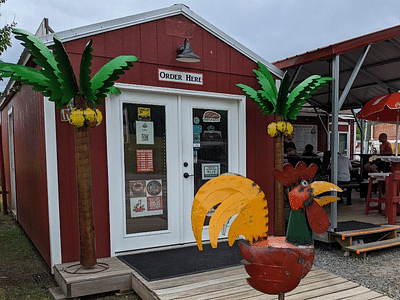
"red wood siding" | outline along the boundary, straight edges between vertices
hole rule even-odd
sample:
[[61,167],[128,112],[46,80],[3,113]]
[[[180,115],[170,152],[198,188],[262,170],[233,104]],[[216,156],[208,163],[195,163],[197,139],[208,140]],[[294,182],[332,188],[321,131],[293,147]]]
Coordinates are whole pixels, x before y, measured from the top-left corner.
[[[93,57],[92,75],[111,59],[119,55],[135,55],[139,57],[139,62],[118,81],[121,82],[142,85],[195,90],[220,93],[242,94],[241,90],[234,85],[238,83],[244,83],[258,88],[252,69],[257,68],[256,64],[247,58],[195,24],[183,17],[175,17],[150,22],[135,26],[93,36]],[[76,208],[76,189],[74,169],[74,153],[72,128],[66,123],[62,123],[57,118],[57,128],[58,134],[57,143],[59,160],[58,165],[60,172],[60,203],[62,254],[64,262],[78,260],[78,242]],[[256,181],[266,192],[270,209],[270,223],[273,224],[273,191],[270,187],[273,181],[272,173],[273,159],[268,153],[273,152],[273,141],[266,133],[267,126],[274,118],[269,116],[263,116],[252,102],[248,100],[247,111],[247,176]],[[95,219],[97,250],[98,257],[110,256],[109,216],[108,201],[108,181],[106,147],[105,120],[101,126],[91,131],[91,141]],[[158,81],[158,67],[180,71],[203,73],[204,85],[191,85]],[[200,63],[182,63],[175,60],[178,46],[184,44],[184,38],[174,33],[170,26],[178,23],[184,28],[192,30],[190,41],[194,53],[200,56],[202,60]],[[67,42],[65,46],[73,62],[74,69],[78,70],[80,56],[89,38]],[[273,232],[273,226],[270,226],[270,232]]]
[[[12,102],[2,110],[2,122],[3,146],[6,176],[7,191],[11,192],[10,179],[10,164],[8,130],[8,111],[12,106],[14,117],[14,134],[15,156],[17,212],[18,221],[32,241],[47,263],[50,264],[50,254],[49,219],[46,168],[45,133],[44,128],[44,116],[43,99],[40,93],[33,92],[31,88],[27,86],[22,86],[20,91],[13,98]],[[11,197],[9,193],[7,201],[11,202]]]

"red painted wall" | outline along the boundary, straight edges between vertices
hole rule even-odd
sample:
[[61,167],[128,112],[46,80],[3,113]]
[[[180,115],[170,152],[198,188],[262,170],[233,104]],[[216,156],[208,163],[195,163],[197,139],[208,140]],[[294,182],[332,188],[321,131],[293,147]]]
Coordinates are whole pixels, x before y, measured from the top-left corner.
[[[259,88],[252,69],[257,68],[255,63],[181,15],[93,36],[93,56],[92,75],[111,59],[120,55],[137,55],[140,61],[118,81],[133,84],[242,95],[241,90],[234,85],[240,83]],[[32,91],[30,87],[23,87],[2,110],[2,134],[7,186],[7,191],[10,191],[8,132],[8,109],[13,105],[15,116],[15,134],[18,210],[19,221],[48,264],[50,264],[49,229],[48,221],[49,217],[47,198],[43,103],[41,94]],[[56,110],[57,147],[59,180],[59,197],[61,232],[62,262],[79,261],[79,249],[77,215],[75,166],[73,128],[67,123],[61,122],[60,111]],[[273,233],[273,165],[273,141],[267,134],[267,126],[274,118],[262,115],[252,100],[247,100],[246,122],[247,146],[247,176],[258,183],[267,195],[269,209],[270,233]],[[104,117],[103,124],[90,132],[93,191],[97,253],[98,257],[106,257],[110,255],[110,245],[107,156],[106,149],[106,115],[104,106],[100,106]],[[158,81],[158,67],[179,71],[203,73],[204,82],[202,86]],[[194,52],[201,57],[201,62],[189,64],[175,61],[176,49],[184,43],[184,36],[188,36]],[[75,70],[78,74],[81,54],[89,38],[64,43]]]
[[[92,76],[103,65],[111,59],[120,55],[135,55],[139,57],[139,61],[118,82],[163,87],[197,90],[217,93],[242,94],[241,90],[234,85],[238,83],[243,83],[258,88],[252,69],[257,68],[256,64],[244,56],[184,17],[179,16],[150,22],[135,26],[93,36],[93,55]],[[76,209],[76,192],[74,166],[73,132],[71,126],[57,119],[59,167],[60,173],[60,199],[62,254],[64,262],[78,260],[78,235]],[[263,116],[252,102],[248,100],[246,117],[247,121],[247,176],[257,182],[266,193],[270,210],[270,231],[273,232],[273,197],[272,178],[273,159],[270,154],[273,149],[273,140],[266,134],[267,126],[273,117]],[[91,131],[91,141],[96,237],[98,257],[110,256],[110,250],[108,195],[108,182],[106,147],[105,120],[101,126]],[[203,73],[204,82],[203,86],[158,81],[158,68]],[[178,25],[188,34],[193,51],[201,57],[201,62],[189,64],[175,61],[176,49],[185,42],[176,29]],[[73,63],[74,70],[78,70],[81,54],[89,38],[67,42],[65,46]]]
[[[44,116],[43,99],[40,93],[35,92],[28,86],[22,86],[20,91],[14,96],[12,102],[7,105],[2,112],[2,123],[3,147],[6,178],[6,191],[11,192],[10,179],[10,163],[8,129],[8,111],[12,106],[14,117],[14,133],[16,184],[17,210],[17,217],[18,221],[48,264],[50,264],[50,258],[49,219],[46,171]],[[8,193],[8,199],[9,207],[11,207],[11,197]]]

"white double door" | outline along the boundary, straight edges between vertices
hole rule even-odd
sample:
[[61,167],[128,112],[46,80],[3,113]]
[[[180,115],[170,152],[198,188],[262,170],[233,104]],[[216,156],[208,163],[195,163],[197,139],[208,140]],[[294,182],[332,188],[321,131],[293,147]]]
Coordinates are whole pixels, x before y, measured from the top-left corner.
[[[118,252],[188,243],[194,241],[191,226],[191,208],[195,192],[210,178],[229,171],[245,175],[245,97],[230,95],[225,95],[170,89],[143,88],[138,86],[120,85],[122,94],[106,98],[107,124],[107,144],[109,172],[110,224],[112,256]],[[202,237],[208,240],[208,231],[206,225]]]

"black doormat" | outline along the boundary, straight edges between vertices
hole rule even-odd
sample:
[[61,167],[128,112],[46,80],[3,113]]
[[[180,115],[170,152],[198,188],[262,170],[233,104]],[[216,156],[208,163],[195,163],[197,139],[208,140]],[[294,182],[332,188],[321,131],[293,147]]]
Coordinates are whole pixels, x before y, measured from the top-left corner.
[[348,221],[344,222],[338,222],[337,225],[338,232],[343,231],[357,230],[364,229],[380,227],[379,225],[372,224],[364,222],[354,221]]
[[199,251],[197,246],[183,247],[181,248],[128,255],[118,256],[119,259],[135,270],[148,281],[158,280],[213,270],[240,265],[243,258],[240,253],[236,242],[231,248],[227,242],[220,242],[217,248],[212,249],[210,244],[203,245],[203,251]]

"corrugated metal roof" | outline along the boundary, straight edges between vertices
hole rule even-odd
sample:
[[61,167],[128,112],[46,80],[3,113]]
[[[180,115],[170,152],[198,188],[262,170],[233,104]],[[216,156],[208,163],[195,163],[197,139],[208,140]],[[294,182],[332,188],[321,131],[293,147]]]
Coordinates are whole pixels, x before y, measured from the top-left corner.
[[[366,46],[372,45],[366,57],[347,97],[341,109],[361,108],[367,102],[375,97],[384,94],[396,92],[400,90],[400,25],[327,46],[282,60],[272,63],[282,70],[287,70],[292,77],[295,73],[297,68],[301,67],[299,74],[295,81],[295,85],[299,83],[307,77],[314,74],[318,74],[322,76],[331,76],[331,64],[333,56],[340,55],[339,64],[340,69],[339,74],[340,94],[342,92],[348,81],[356,64],[363,52]],[[331,108],[331,99],[330,88],[326,87],[313,96],[309,101],[309,103],[330,112]]]
[[45,44],[49,45],[53,44],[53,34],[57,35],[63,42],[74,40],[89,36],[123,28],[177,15],[183,15],[196,24],[213,35],[255,62],[260,61],[267,66],[271,73],[281,79],[284,73],[278,68],[220,30],[196,14],[183,4],[175,4],[175,5],[165,8],[148,12],[120,18],[71,29],[43,36],[41,39]]

